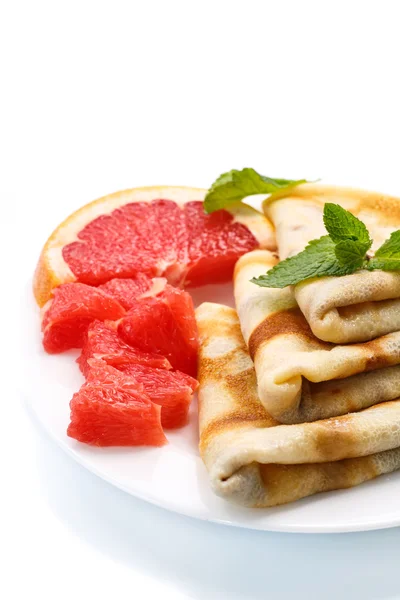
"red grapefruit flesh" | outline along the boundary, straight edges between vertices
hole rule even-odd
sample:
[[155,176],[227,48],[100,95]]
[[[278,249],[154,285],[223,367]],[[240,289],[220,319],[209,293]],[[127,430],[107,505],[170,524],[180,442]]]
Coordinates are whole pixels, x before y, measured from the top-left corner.
[[[73,213],[58,226],[44,245],[35,273],[33,285],[36,300],[41,307],[50,299],[52,289],[64,283],[79,281],[100,284],[114,277],[129,278],[141,272],[151,275],[160,275],[165,273],[171,283],[197,286],[204,281],[208,282],[207,271],[212,271],[212,281],[223,281],[229,278],[230,260],[226,262],[223,257],[240,256],[244,251],[258,247],[272,250],[276,248],[275,233],[271,224],[263,214],[244,204],[235,206],[227,212],[221,212],[221,223],[215,215],[205,216],[200,203],[206,196],[207,190],[194,188],[170,186],[152,186],[121,191],[98,199],[82,207]],[[212,262],[203,261],[206,252],[211,251]],[[217,239],[220,229],[222,240]],[[168,198],[161,202],[156,198]],[[197,264],[196,271],[190,272]]]
[[99,289],[110,295],[122,305],[128,311],[135,303],[138,297],[142,296],[143,294],[154,295],[161,292],[166,283],[166,278],[155,278],[151,279],[142,273],[138,273],[134,278],[129,278],[125,279],[119,278],[115,278],[99,286]]
[[183,211],[176,203],[168,200],[155,200],[149,203],[143,202],[129,203],[115,210],[110,214],[98,217],[85,226],[78,236],[79,241],[75,241],[63,247],[63,258],[79,281],[96,286],[116,277],[126,278],[134,277],[139,273],[144,273],[150,277],[157,276],[172,269],[171,277],[176,283],[180,278],[179,265],[186,262],[187,235]]
[[178,371],[169,371],[161,369],[151,368],[138,364],[120,365],[124,373],[132,378],[135,382],[143,385],[145,391],[148,395],[152,402],[161,405],[161,422],[164,428],[177,428],[186,424],[188,419],[188,413],[190,404],[193,394],[199,385],[197,381],[191,377]]
[[121,336],[128,344],[146,352],[151,352],[165,356],[169,361],[174,369],[181,371],[192,376],[196,376],[197,368],[198,336],[192,297],[186,292],[167,285],[164,291],[156,297],[150,297],[140,298],[132,308],[120,322],[117,330]]
[[88,362],[91,359],[101,359],[106,363],[117,368],[120,368],[125,365],[137,364],[162,369],[170,369],[171,365],[165,357],[158,355],[144,352],[125,343],[119,336],[117,332],[117,324],[110,322],[104,323],[96,320],[90,324],[85,337],[81,354],[77,361],[82,372],[86,377],[90,369]]
[[205,213],[201,202],[188,202],[184,207],[186,226],[189,233],[188,264],[184,282],[186,286],[199,286],[207,284],[224,282],[232,279],[234,265],[240,256],[254,249],[259,247],[259,243],[247,227],[239,222],[235,222],[232,214],[224,210],[219,210],[209,215]]
[[205,214],[202,201],[190,201],[181,206],[170,200],[156,199],[150,202],[135,202],[124,205],[110,213],[96,218],[85,226],[78,234],[78,240],[63,246],[62,257],[78,281],[92,285],[99,285],[115,277],[124,278],[136,277],[139,272],[151,277],[164,275],[171,284],[196,286],[230,280],[236,260],[243,254],[259,247],[259,242],[246,226],[236,221],[231,213],[222,210],[209,215]]
[[42,322],[43,340],[43,346],[48,353],[58,353],[69,349],[82,347],[85,335],[89,325],[94,319],[109,320],[120,319],[126,312],[119,302],[100,290],[80,283],[68,283],[60,286],[53,291],[53,298],[44,314]]
[[160,416],[161,410],[159,405],[152,403],[142,386],[133,382],[133,379],[101,361],[91,361],[88,378],[79,391],[75,393],[70,403],[71,413],[71,419],[67,432],[69,436],[79,441],[97,446],[136,446],[140,445],[161,446],[167,442],[162,429]]

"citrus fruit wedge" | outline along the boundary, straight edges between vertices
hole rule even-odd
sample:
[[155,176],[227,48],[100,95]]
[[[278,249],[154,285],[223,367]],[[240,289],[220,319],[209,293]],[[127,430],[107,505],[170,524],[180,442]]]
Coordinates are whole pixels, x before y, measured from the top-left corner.
[[120,369],[137,383],[142,384],[151,401],[161,406],[161,422],[163,427],[171,429],[184,426],[188,420],[188,413],[192,397],[199,384],[195,379],[185,374],[178,371],[169,371],[164,369],[154,368],[140,364],[125,364],[118,367]]
[[42,326],[43,336],[43,346],[48,353],[58,353],[69,349],[82,347],[89,324],[95,319],[108,320],[120,319],[126,312],[119,302],[104,292],[96,288],[79,283],[68,283],[60,286],[53,291],[53,297],[45,306],[43,310]]
[[149,352],[165,356],[171,364],[173,368],[192,376],[196,376],[197,368],[198,334],[192,298],[188,292],[171,286],[167,284],[162,292],[156,296],[139,297],[133,306],[120,321],[118,327],[118,333],[126,343],[145,352]]
[[164,276],[174,285],[194,286],[226,281],[231,278],[234,264],[241,255],[258,247],[273,249],[275,245],[272,225],[264,216],[253,209],[243,205],[230,212],[222,210],[206,216],[202,203],[207,190],[182,187],[161,186],[130,189],[103,197],[79,209],[58,226],[46,243],[41,254],[34,278],[34,294],[40,307],[50,299],[52,289],[64,283],[76,281],[97,286],[113,278],[130,278],[142,273],[150,277]]
[[161,292],[165,287],[167,280],[160,277],[150,278],[142,273],[138,273],[135,277],[126,279],[118,278],[111,279],[97,288],[100,289],[111,296],[116,300],[127,310],[133,307],[136,301],[139,296],[154,296]]
[[73,397],[70,403],[71,415],[71,420],[67,430],[69,436],[79,441],[98,446],[133,446],[142,445],[161,446],[167,442],[161,424],[161,407],[151,402],[143,387],[131,378],[103,362],[91,359],[89,363],[90,367],[87,380]]
[[143,352],[126,344],[119,336],[116,329],[117,325],[113,322],[101,322],[96,320],[91,323],[87,331],[83,344],[81,355],[78,357],[77,362],[83,374],[87,376],[90,369],[88,361],[92,359],[102,360],[106,363],[119,369],[127,365],[137,364],[165,370],[172,369],[169,361],[164,357],[159,355]]

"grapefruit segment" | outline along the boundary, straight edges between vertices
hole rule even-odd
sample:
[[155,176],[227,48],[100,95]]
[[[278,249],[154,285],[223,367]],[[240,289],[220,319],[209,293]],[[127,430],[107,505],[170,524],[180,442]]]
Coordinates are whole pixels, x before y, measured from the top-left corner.
[[119,302],[100,290],[80,283],[68,283],[60,286],[53,291],[53,299],[46,305],[42,320],[43,346],[48,353],[58,353],[69,349],[82,347],[89,324],[95,319],[110,320],[120,319],[126,312]]
[[178,371],[168,371],[163,369],[153,368],[139,364],[119,365],[119,367],[125,374],[130,376],[137,383],[143,385],[145,391],[148,395],[152,402],[161,405],[161,422],[164,428],[176,428],[181,427],[187,423],[190,404],[193,394],[199,386],[198,382],[191,377]]
[[174,369],[181,371],[192,376],[196,376],[197,368],[197,359],[198,341],[197,328],[192,298],[187,292],[167,285],[162,293],[155,297],[139,298],[132,308],[118,324],[118,333],[128,344],[146,352],[156,353],[166,357]]
[[187,235],[183,211],[174,201],[157,199],[149,203],[140,202],[127,204],[107,215],[103,215],[87,224],[85,228],[78,233],[78,240],[63,247],[62,256],[78,281],[93,285],[97,285],[116,277],[126,278],[134,277],[139,273],[144,273],[150,277],[162,275],[166,271],[170,271],[170,276],[174,283],[181,279],[180,271],[186,260]]
[[74,213],[55,230],[44,246],[36,271],[34,281],[34,293],[40,307],[49,300],[53,288],[67,282],[77,281],[98,285],[116,277],[129,278],[141,273],[151,276],[165,275],[172,284],[200,285],[206,282],[226,281],[231,277],[232,262],[242,254],[257,247],[275,249],[274,228],[263,215],[248,207],[242,206],[230,212],[220,210],[220,216],[202,214],[202,203],[206,190],[190,188],[165,186],[161,187],[138,188],[106,196],[83,207]]
[[101,361],[91,361],[87,380],[73,397],[70,403],[71,413],[71,420],[67,430],[67,435],[79,441],[97,446],[136,446],[140,445],[161,446],[167,442],[162,429],[160,415],[161,409],[159,405],[152,403],[142,386],[133,382],[133,379]]
[[166,284],[166,278],[155,278],[151,279],[142,273],[138,273],[136,277],[127,279],[117,278],[112,279],[104,284],[101,285],[97,288],[112,296],[116,300],[128,311],[135,303],[138,297],[145,295],[156,295],[162,291]]
[[253,234],[244,224],[234,221],[234,216],[226,210],[220,210],[208,215],[204,211],[202,203],[198,202],[188,202],[184,208],[186,226],[189,233],[188,266],[184,282],[186,286],[197,286],[228,281],[232,278],[234,266],[240,256],[258,247],[259,243]]
[[86,377],[90,369],[89,362],[92,359],[101,359],[106,363],[117,368],[121,368],[126,365],[135,364],[144,365],[160,369],[170,369],[171,365],[165,357],[159,355],[143,352],[126,344],[119,336],[117,332],[117,325],[112,322],[101,322],[96,320],[91,323],[86,333],[81,354],[77,361],[82,372]]

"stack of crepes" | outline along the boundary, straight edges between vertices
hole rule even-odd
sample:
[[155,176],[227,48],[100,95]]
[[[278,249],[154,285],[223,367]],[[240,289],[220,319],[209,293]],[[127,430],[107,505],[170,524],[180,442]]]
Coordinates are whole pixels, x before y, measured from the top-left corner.
[[[216,493],[229,500],[249,507],[268,507],[296,500],[317,492],[350,487],[400,468],[400,272],[362,271],[346,276],[315,279],[282,289],[262,288],[249,281],[263,274],[278,262],[277,255],[259,249],[244,256],[237,263],[234,280],[236,309],[206,302],[196,310],[201,342],[199,365],[200,393],[200,451]],[[310,240],[326,235],[322,218],[324,203],[334,202],[349,210],[365,223],[374,241],[373,249],[379,247],[394,230],[400,229],[400,200],[373,193],[318,185],[304,185],[293,189],[289,197],[265,201],[264,210],[275,226],[278,253],[281,260],[300,252]]]

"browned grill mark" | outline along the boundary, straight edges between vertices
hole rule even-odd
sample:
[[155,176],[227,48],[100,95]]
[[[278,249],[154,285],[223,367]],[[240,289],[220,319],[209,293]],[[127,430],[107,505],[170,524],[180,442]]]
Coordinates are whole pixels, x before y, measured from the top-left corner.
[[296,308],[273,313],[264,319],[251,334],[248,345],[250,355],[253,360],[258,349],[265,342],[279,335],[291,334],[305,338],[314,343],[320,349],[332,348],[333,344],[323,342],[316,337],[312,332],[300,309]]
[[238,410],[246,414],[250,412],[262,419],[269,416],[260,401],[257,394],[257,382],[254,368],[250,368],[245,371],[235,374],[226,376],[225,382],[225,386],[238,406]]
[[319,421],[315,432],[314,441],[315,448],[323,463],[324,462],[339,460],[351,456],[358,442],[357,438],[348,426],[349,416],[341,416],[336,419],[330,419]]
[[276,464],[263,464],[259,466],[262,481],[268,491],[268,495],[273,504],[280,504],[300,498],[318,492],[349,488],[378,476],[380,472],[376,467],[372,456],[359,457],[331,462],[315,464],[284,465]]
[[221,378],[228,369],[229,365],[232,361],[232,355],[234,351],[230,353],[217,358],[200,357],[198,369],[198,373],[197,377],[201,385],[204,381],[206,382],[217,379],[217,380]]
[[201,349],[198,364],[198,379],[201,385],[203,381],[218,380],[223,376],[226,377],[235,366],[239,357],[247,356],[248,350],[242,338],[240,345],[223,355],[211,358],[204,356],[204,353]]
[[385,349],[380,338],[372,340],[363,344],[356,344],[353,346],[358,346],[367,356],[365,364],[364,371],[370,371],[383,368],[397,363],[393,356],[391,356],[385,353]]
[[278,424],[267,412],[259,400],[257,393],[255,369],[252,367],[238,373],[224,375],[224,388],[229,394],[235,407],[226,414],[215,419],[208,423],[201,433],[200,440],[200,448],[205,448],[210,438],[226,430],[243,427],[247,427],[251,424],[255,427],[270,427]]
[[[219,337],[223,337],[227,336],[232,337],[236,332],[236,326],[239,332],[237,336],[239,340],[240,326],[232,319],[232,315],[229,311],[235,310],[228,307],[226,307],[227,311],[226,312],[228,319],[224,319],[224,313],[221,314],[221,318],[213,320],[207,323],[207,331],[212,333],[212,338]],[[204,345],[209,337],[210,335],[202,336],[201,332],[202,332],[201,322],[198,326],[199,332],[200,332],[201,344]]]
[[203,452],[209,443],[210,439],[218,435],[227,430],[246,428],[251,425],[255,428],[270,427],[278,424],[265,412],[261,418],[258,410],[254,413],[250,411],[246,412],[240,409],[237,411],[233,411],[225,415],[210,422],[201,433],[200,438],[200,452]]

